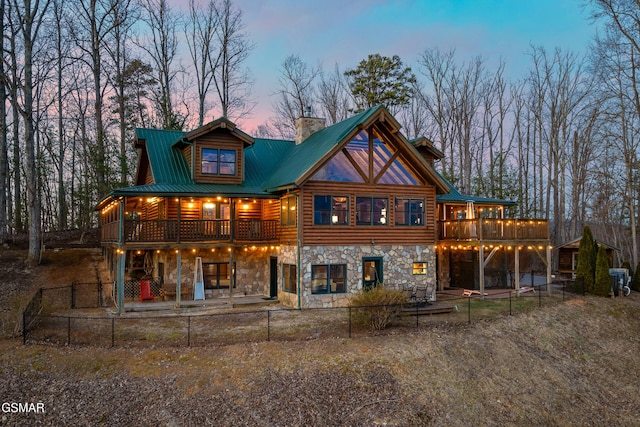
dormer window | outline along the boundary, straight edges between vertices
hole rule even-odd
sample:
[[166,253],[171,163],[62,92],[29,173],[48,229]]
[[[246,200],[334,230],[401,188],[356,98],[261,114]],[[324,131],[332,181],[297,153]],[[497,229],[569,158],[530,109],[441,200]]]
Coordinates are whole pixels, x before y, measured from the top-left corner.
[[210,148],[202,148],[202,161],[201,168],[202,174],[213,175],[227,175],[234,176],[236,173],[236,150],[230,150]]

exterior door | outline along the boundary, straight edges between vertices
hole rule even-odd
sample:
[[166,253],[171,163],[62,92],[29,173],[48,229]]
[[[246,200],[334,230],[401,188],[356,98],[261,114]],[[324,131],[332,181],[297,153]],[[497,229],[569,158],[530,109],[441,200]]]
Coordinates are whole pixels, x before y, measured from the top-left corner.
[[381,257],[369,257],[367,258],[363,258],[363,289],[368,290],[372,288],[378,284],[383,283],[383,265]]

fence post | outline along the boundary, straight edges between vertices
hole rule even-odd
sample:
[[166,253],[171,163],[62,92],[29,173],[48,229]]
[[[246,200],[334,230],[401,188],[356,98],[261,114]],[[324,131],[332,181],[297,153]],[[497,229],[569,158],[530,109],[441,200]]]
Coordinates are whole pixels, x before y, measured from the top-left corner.
[[512,292],[510,289],[509,294],[509,310],[510,308],[509,313],[511,317],[512,314]]
[[71,285],[71,309],[75,309],[76,295],[75,296],[76,290],[76,283],[74,280]]
[[23,345],[26,345],[27,328],[26,321],[26,310],[24,310],[22,314],[22,325],[23,325],[22,329],[23,341]]
[[[541,306],[541,286],[538,287],[539,303],[539,309]],[[534,288],[535,290],[535,287]]]
[[189,316],[187,317],[188,321],[188,331],[187,336],[188,334],[187,341],[187,346],[190,347],[190,332],[191,326],[190,328],[191,320],[191,316]]

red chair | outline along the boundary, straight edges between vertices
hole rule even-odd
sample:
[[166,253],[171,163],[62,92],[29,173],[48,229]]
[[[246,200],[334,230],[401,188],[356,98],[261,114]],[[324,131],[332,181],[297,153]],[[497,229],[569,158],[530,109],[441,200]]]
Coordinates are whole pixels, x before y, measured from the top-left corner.
[[140,301],[142,302],[146,300],[149,300],[154,301],[154,296],[150,288],[150,281],[148,280],[140,280]]

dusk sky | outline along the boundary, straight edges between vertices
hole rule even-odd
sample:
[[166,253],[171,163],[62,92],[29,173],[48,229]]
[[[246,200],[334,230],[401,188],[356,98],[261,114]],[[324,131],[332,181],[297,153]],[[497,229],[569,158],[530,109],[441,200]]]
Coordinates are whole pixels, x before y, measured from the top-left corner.
[[270,95],[275,91],[282,62],[288,55],[295,54],[310,65],[321,64],[325,71],[332,71],[336,62],[342,70],[353,68],[369,54],[376,53],[388,56],[399,55],[405,64],[417,70],[417,58],[425,49],[436,47],[443,51],[455,48],[457,61],[467,61],[479,54],[486,59],[488,67],[496,64],[501,57],[506,63],[506,73],[515,80],[528,68],[528,59],[526,54],[531,44],[553,50],[556,46],[583,54],[596,32],[582,6],[582,0],[325,0],[318,1],[296,0],[235,0],[235,4],[242,9],[247,33],[256,46],[250,56],[248,64],[255,80],[254,95],[258,103],[253,113],[254,118],[240,123],[248,132],[271,116],[273,99]]

